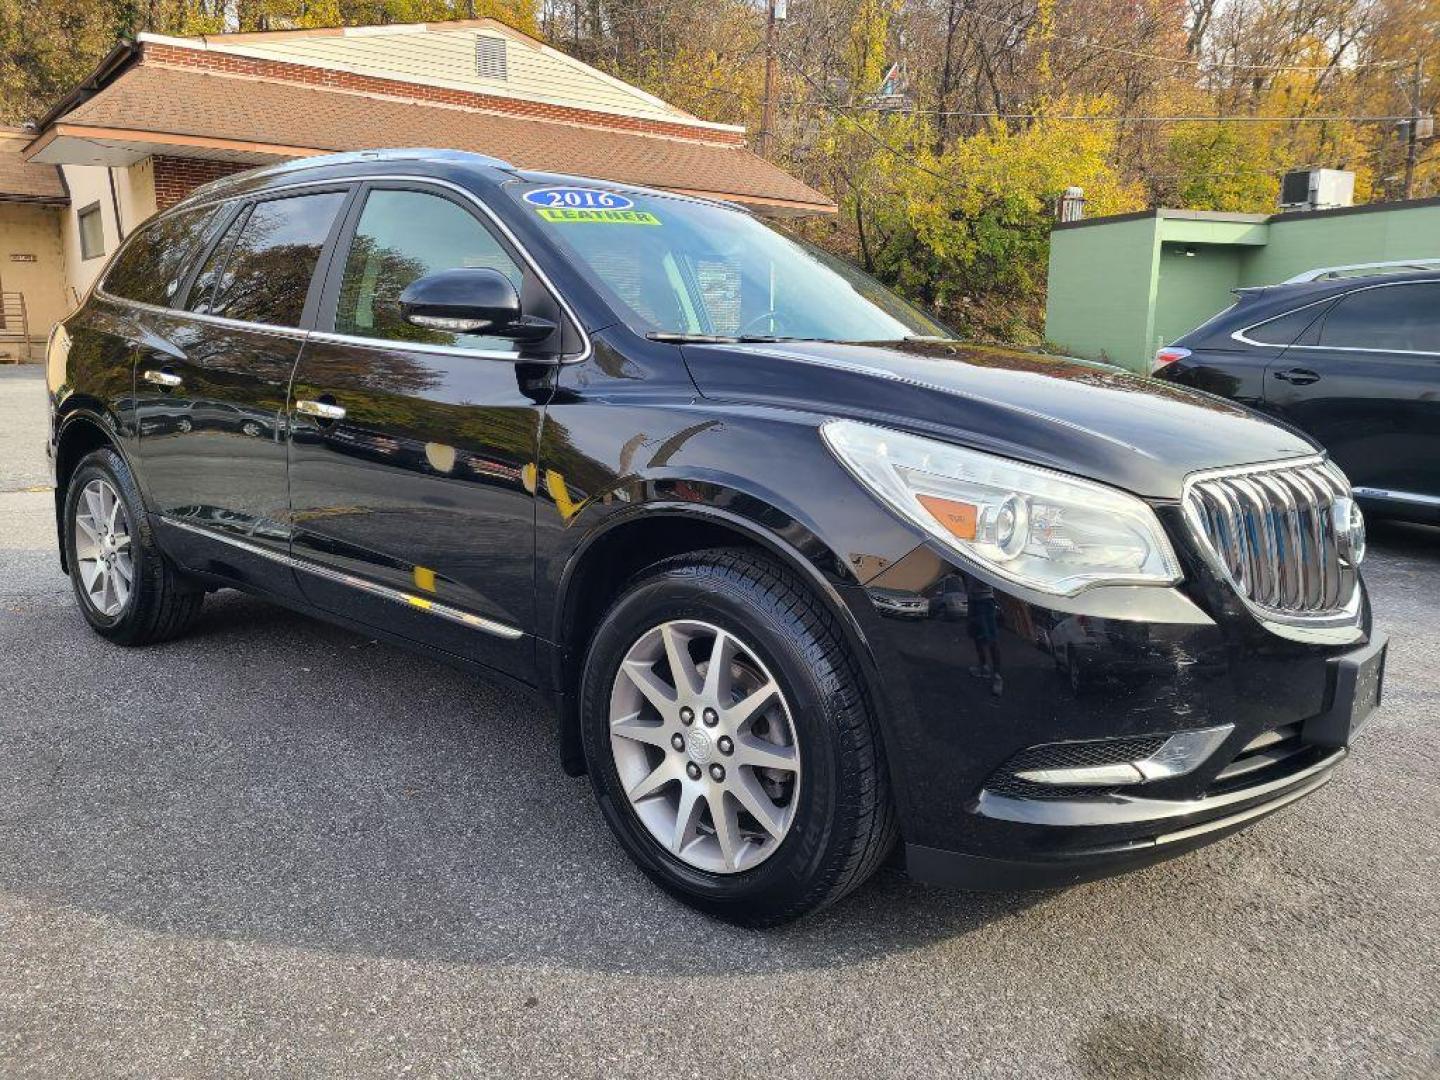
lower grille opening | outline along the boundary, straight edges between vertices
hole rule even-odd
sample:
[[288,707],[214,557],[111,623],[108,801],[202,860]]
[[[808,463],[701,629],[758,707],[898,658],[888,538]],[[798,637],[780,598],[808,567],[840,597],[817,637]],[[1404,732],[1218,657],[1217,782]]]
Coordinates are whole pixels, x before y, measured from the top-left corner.
[[1324,755],[1323,749],[1307,745],[1301,739],[1301,723],[1292,723],[1262,732],[1241,748],[1229,764],[1219,772],[1206,791],[1207,795],[1224,793],[1264,782],[1301,769]]

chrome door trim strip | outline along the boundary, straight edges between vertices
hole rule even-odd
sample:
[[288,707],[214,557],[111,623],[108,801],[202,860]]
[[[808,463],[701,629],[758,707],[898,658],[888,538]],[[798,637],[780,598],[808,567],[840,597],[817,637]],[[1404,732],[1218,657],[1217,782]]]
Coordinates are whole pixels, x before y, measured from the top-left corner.
[[1391,489],[1385,489],[1366,487],[1353,487],[1352,493],[1355,497],[1412,503],[1431,506],[1440,506],[1440,496],[1434,496]]
[[161,515],[161,521],[165,524],[279,563],[336,583],[346,585],[385,599],[419,609],[436,616],[506,640],[518,640],[525,635],[521,629],[458,609],[431,599],[388,587],[367,579],[330,568],[314,562],[276,551],[167,515]]

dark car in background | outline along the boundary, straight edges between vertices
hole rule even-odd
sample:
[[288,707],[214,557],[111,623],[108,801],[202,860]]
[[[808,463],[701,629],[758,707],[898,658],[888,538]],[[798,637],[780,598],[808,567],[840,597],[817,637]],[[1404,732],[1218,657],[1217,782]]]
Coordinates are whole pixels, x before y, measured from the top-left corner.
[[219,180],[139,228],[49,345],[52,456],[60,550],[84,619],[117,645],[172,639],[193,623],[207,591],[234,587],[539,692],[554,706],[562,765],[590,776],[601,810],[622,846],[657,883],[707,912],[756,925],[791,919],[853,890],[898,846],[914,877],[972,887],[1055,886],[1150,863],[1222,837],[1324,785],[1380,697],[1385,654],[1360,574],[1365,532],[1346,477],[1311,441],[1227,401],[1100,365],[965,342],[855,270],[728,205],[598,180],[531,173],[492,159],[441,151],[390,151],[312,159]]
[[1357,500],[1373,516],[1440,523],[1440,269],[1311,280],[1237,291],[1236,304],[1156,354],[1156,377],[1237,400],[1295,426],[1320,443],[1351,480]]

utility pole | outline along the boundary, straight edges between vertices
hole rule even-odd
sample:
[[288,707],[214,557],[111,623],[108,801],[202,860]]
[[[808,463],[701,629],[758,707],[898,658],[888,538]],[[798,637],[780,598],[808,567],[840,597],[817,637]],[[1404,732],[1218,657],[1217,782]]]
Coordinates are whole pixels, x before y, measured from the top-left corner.
[[[774,37],[777,19],[785,18],[785,0],[768,0],[765,39],[765,59],[764,92],[761,126],[756,142],[756,152],[762,156],[766,153],[770,142],[773,112],[774,72],[775,61],[774,46]],[[777,14],[777,2],[781,8]]]
[[1412,103],[1411,115],[1408,123],[1406,157],[1403,185],[1403,198],[1407,200],[1412,198],[1414,175],[1418,155],[1419,131],[1421,120],[1421,102],[1423,83],[1423,55],[1416,57],[1411,93]]

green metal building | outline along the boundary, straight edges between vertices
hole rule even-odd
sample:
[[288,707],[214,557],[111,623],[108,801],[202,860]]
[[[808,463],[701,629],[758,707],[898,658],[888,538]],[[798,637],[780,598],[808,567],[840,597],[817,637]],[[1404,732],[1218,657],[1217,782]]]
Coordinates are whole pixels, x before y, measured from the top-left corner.
[[1051,237],[1045,337],[1061,352],[1148,372],[1156,347],[1169,343],[1230,304],[1234,288],[1270,284],[1318,267],[1408,259],[1440,258],[1440,200],[1434,199],[1271,215],[1260,215],[1164,209],[1056,224]]

